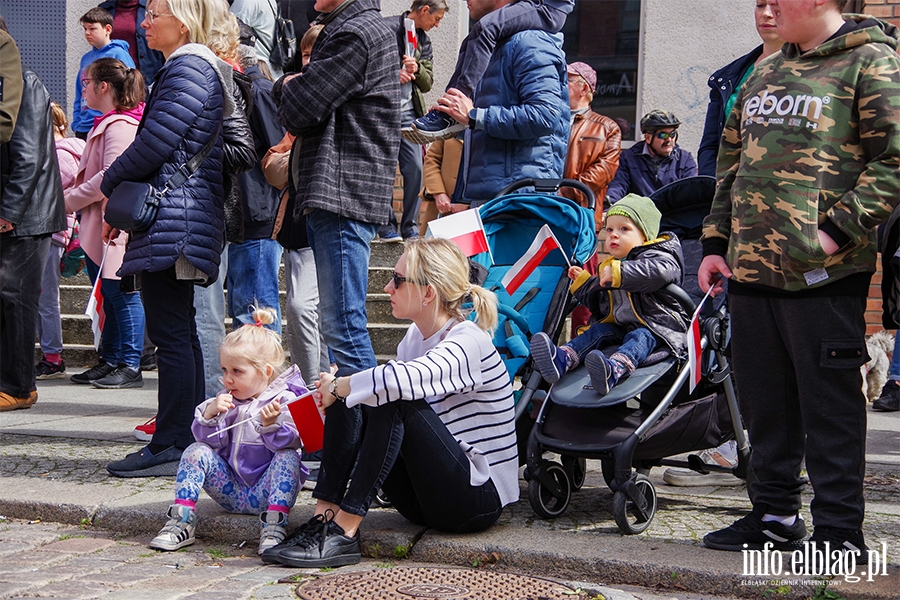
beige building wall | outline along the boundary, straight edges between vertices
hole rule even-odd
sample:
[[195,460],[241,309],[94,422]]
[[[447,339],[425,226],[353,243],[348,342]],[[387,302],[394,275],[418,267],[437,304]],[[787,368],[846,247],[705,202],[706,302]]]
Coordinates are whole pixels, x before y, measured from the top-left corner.
[[67,84],[66,88],[69,92],[69,99],[68,106],[64,107],[70,120],[72,119],[74,96],[80,61],[83,55],[89,51],[91,47],[84,38],[84,32],[79,20],[88,10],[97,6],[103,0],[67,0],[67,21],[69,25],[66,32],[66,53],[65,58],[66,64]]

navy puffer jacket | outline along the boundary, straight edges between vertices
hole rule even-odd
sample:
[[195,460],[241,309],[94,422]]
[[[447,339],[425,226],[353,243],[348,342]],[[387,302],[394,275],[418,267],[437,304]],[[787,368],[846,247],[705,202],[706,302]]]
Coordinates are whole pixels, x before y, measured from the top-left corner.
[[212,135],[219,137],[206,159],[186,182],[163,196],[157,220],[147,232],[132,233],[119,275],[161,271],[172,267],[182,253],[191,264],[207,275],[209,284],[217,278],[220,255],[224,245],[223,151],[220,131],[222,127],[224,108],[223,86],[219,74],[200,48],[194,53],[172,55],[157,75],[135,140],[109,168],[100,189],[107,197],[120,181],[146,181],[160,189],[180,166],[200,152]]

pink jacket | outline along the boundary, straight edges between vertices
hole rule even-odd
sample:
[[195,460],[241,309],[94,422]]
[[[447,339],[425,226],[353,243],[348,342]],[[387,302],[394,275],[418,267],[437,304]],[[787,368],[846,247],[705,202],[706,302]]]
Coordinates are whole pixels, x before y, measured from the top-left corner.
[[[59,168],[63,189],[67,190],[74,185],[81,157],[85,147],[85,141],[75,137],[69,137],[56,140],[56,148]],[[67,229],[53,234],[52,240],[55,245],[65,248],[68,244],[75,222],[75,213],[70,211],[67,215]]]
[[[100,185],[107,169],[134,140],[139,122],[135,115],[124,113],[108,113],[90,130],[75,182],[75,187],[65,192],[66,212],[81,211],[81,222],[79,235],[82,247],[89,258],[98,266],[103,259],[102,228],[106,199],[100,190]],[[123,232],[111,242],[100,276],[105,279],[119,279],[116,272],[122,264],[128,236]]]

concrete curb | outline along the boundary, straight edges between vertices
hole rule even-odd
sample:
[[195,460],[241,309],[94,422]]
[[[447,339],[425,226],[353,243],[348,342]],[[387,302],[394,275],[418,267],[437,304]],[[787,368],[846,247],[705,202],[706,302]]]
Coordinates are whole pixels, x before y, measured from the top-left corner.
[[[371,510],[361,531],[364,555],[388,561],[406,557],[419,562],[503,570],[553,578],[600,582],[604,585],[635,585],[662,590],[741,598],[809,598],[822,591],[822,583],[808,578],[791,578],[790,582],[772,581],[779,578],[742,577],[742,554],[710,551],[693,542],[672,541],[589,531],[526,531],[511,523],[497,525],[477,535],[444,534],[413,525],[394,510]],[[98,503],[87,499],[98,487],[13,477],[5,479],[0,495],[0,514],[13,518],[84,524],[126,536],[150,539],[157,533],[170,500],[169,491],[111,494]],[[196,536],[207,542],[225,545],[255,544],[259,532],[256,517],[226,513],[207,497],[198,504],[200,523]],[[894,600],[900,587],[900,569],[891,565],[888,576],[878,577],[872,582],[832,582],[830,589],[848,599],[875,600]],[[313,514],[311,506],[299,506],[292,513],[292,526],[303,522]],[[50,500],[68,496],[67,503]]]

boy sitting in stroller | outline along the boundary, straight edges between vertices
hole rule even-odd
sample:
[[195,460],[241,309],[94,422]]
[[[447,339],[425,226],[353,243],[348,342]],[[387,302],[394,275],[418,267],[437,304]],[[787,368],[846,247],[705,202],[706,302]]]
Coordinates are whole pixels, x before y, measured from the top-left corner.
[[[591,276],[580,267],[571,267],[567,275],[574,280],[570,288],[577,301],[589,308],[596,322],[583,333],[561,347],[556,347],[548,335],[542,332],[536,333],[531,339],[531,353],[536,367],[547,382],[554,383],[583,360],[594,390],[604,396],[621,379],[629,375],[663,342],[677,358],[686,354],[685,334],[690,318],[677,301],[657,292],[670,283],[682,284],[684,264],[680,242],[673,233],[659,233],[661,214],[650,198],[629,194],[614,204],[606,216],[606,249],[611,256],[598,265],[598,276]],[[599,348],[612,344],[621,344],[609,357]]]

